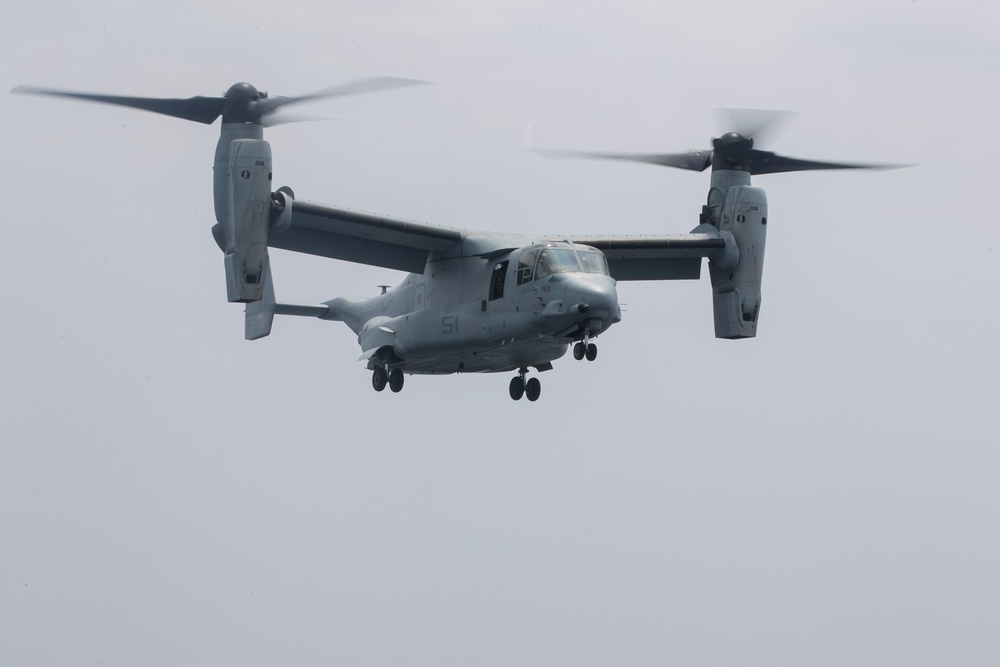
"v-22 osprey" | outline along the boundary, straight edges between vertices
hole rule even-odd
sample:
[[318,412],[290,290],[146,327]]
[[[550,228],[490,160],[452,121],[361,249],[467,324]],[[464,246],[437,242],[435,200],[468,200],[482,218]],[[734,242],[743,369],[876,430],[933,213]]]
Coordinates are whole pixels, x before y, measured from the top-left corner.
[[[528,370],[549,371],[571,346],[575,360],[597,358],[596,338],[622,319],[616,288],[617,281],[699,279],[703,257],[708,259],[716,337],[726,339],[754,338],[760,313],[762,276],[768,215],[765,190],[751,186],[751,175],[818,169],[885,168],[881,165],[820,162],[790,158],[754,148],[754,137],[763,126],[730,132],[712,140],[712,150],[664,154],[622,154],[539,151],[557,157],[591,157],[636,161],[696,171],[712,168],[709,192],[697,226],[690,233],[652,236],[548,236],[479,231],[419,223],[297,199],[289,187],[272,188],[272,153],[262,131],[279,120],[274,113],[292,104],[419,83],[411,80],[380,77],[358,81],[300,97],[271,97],[247,83],[236,83],[221,97],[174,99],[123,97],[19,86],[13,92],[52,95],[140,109],[207,124],[223,118],[214,161],[215,240],[223,252],[228,301],[245,304],[245,337],[251,341],[269,335],[275,315],[304,316],[345,323],[357,336],[375,391],[401,391],[405,376],[471,372],[515,372],[508,386],[511,399],[538,400],[542,385]],[[365,301],[336,298],[314,306],[276,302],[268,252],[273,248],[408,272],[401,284]]]

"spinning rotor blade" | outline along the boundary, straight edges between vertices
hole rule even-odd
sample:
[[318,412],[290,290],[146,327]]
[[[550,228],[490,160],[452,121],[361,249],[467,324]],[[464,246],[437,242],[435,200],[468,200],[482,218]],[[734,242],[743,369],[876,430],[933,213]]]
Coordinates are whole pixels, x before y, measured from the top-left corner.
[[718,108],[716,113],[722,127],[728,128],[744,137],[760,142],[773,139],[780,129],[789,123],[796,114],[788,111],[739,108]]
[[103,95],[55,90],[22,85],[14,88],[11,92],[64,97],[145,110],[174,117],[211,125],[224,111],[228,100],[223,97],[205,97],[199,96],[186,99],[150,98]]
[[262,122],[262,126],[269,128],[289,124],[302,122],[323,121],[334,120],[330,117],[301,114],[291,114],[283,111],[279,111],[263,117]]
[[822,162],[798,159],[782,156],[769,152],[753,149],[751,153],[752,159],[751,174],[755,175],[798,171],[819,170],[854,169],[881,170],[899,168],[907,165],[847,163]]
[[544,149],[531,149],[536,153],[543,156],[553,158],[570,158],[609,159],[625,161],[640,162],[702,172],[712,164],[712,151],[690,151],[685,153],[667,154],[642,154],[620,153],[584,152]]
[[812,170],[855,169],[894,169],[904,165],[823,162],[786,157],[772,152],[754,149],[754,143],[786,123],[794,114],[783,111],[740,109],[719,109],[719,113],[726,117],[728,126],[738,128],[712,140],[713,150],[693,150],[685,153],[651,154],[611,153],[532,149],[537,153],[546,157],[563,158],[586,158],[609,159],[646,163],[702,172],[710,166],[715,170],[732,170],[748,172],[753,175]]
[[262,115],[267,115],[287,105],[320,100],[329,98],[353,95],[384,90],[401,87],[426,84],[426,81],[392,77],[370,77],[329,88],[309,94],[295,97],[279,97],[262,99],[259,103]]
[[[248,83],[238,83],[230,87],[223,97],[194,97],[186,99],[150,98],[120,96],[63,91],[29,86],[18,86],[11,92],[56,96],[134,108],[210,125],[221,115],[224,122],[265,124],[264,119],[278,110],[289,105],[335,97],[358,94],[427,83],[423,81],[391,77],[373,77],[344,84],[303,96],[269,98]],[[291,121],[277,120],[273,125]]]

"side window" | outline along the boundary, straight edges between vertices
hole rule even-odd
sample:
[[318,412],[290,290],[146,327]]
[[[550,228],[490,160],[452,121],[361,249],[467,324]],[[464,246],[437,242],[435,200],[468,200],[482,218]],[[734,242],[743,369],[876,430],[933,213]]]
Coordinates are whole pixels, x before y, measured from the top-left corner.
[[538,247],[522,252],[519,260],[517,272],[517,285],[522,285],[531,282],[534,277],[534,267],[539,251]]
[[495,264],[491,277],[489,295],[489,300],[495,300],[503,297],[506,275],[509,264],[509,259],[508,260]]
[[549,260],[549,253],[545,252],[542,252],[539,258],[536,268],[536,277],[540,278],[544,277],[552,272]]

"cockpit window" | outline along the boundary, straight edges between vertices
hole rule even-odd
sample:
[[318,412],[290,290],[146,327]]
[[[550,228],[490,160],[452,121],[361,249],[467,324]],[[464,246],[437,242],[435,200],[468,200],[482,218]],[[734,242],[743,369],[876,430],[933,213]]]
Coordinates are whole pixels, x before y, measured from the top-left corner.
[[537,279],[553,273],[568,272],[580,272],[582,269],[579,261],[574,251],[570,249],[552,248],[545,248],[540,254],[534,277]]
[[610,275],[606,258],[603,253],[596,251],[580,251],[578,254],[584,272],[591,273],[597,273],[605,275]]
[[551,274],[566,272],[580,272],[610,275],[608,263],[604,254],[595,249],[579,250],[573,248],[551,247],[537,247],[526,249],[520,254],[516,274],[519,286]]
[[522,285],[532,281],[534,277],[534,265],[539,252],[539,248],[533,248],[521,253],[518,265],[517,274],[517,285]]

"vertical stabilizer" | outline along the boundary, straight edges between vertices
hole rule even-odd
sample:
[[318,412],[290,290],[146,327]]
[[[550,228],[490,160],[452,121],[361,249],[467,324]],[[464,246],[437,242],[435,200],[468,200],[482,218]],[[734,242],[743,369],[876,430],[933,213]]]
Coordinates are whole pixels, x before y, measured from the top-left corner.
[[245,340],[255,340],[265,337],[270,334],[276,307],[275,293],[269,264],[265,269],[263,277],[263,294],[260,300],[247,303],[245,310]]

